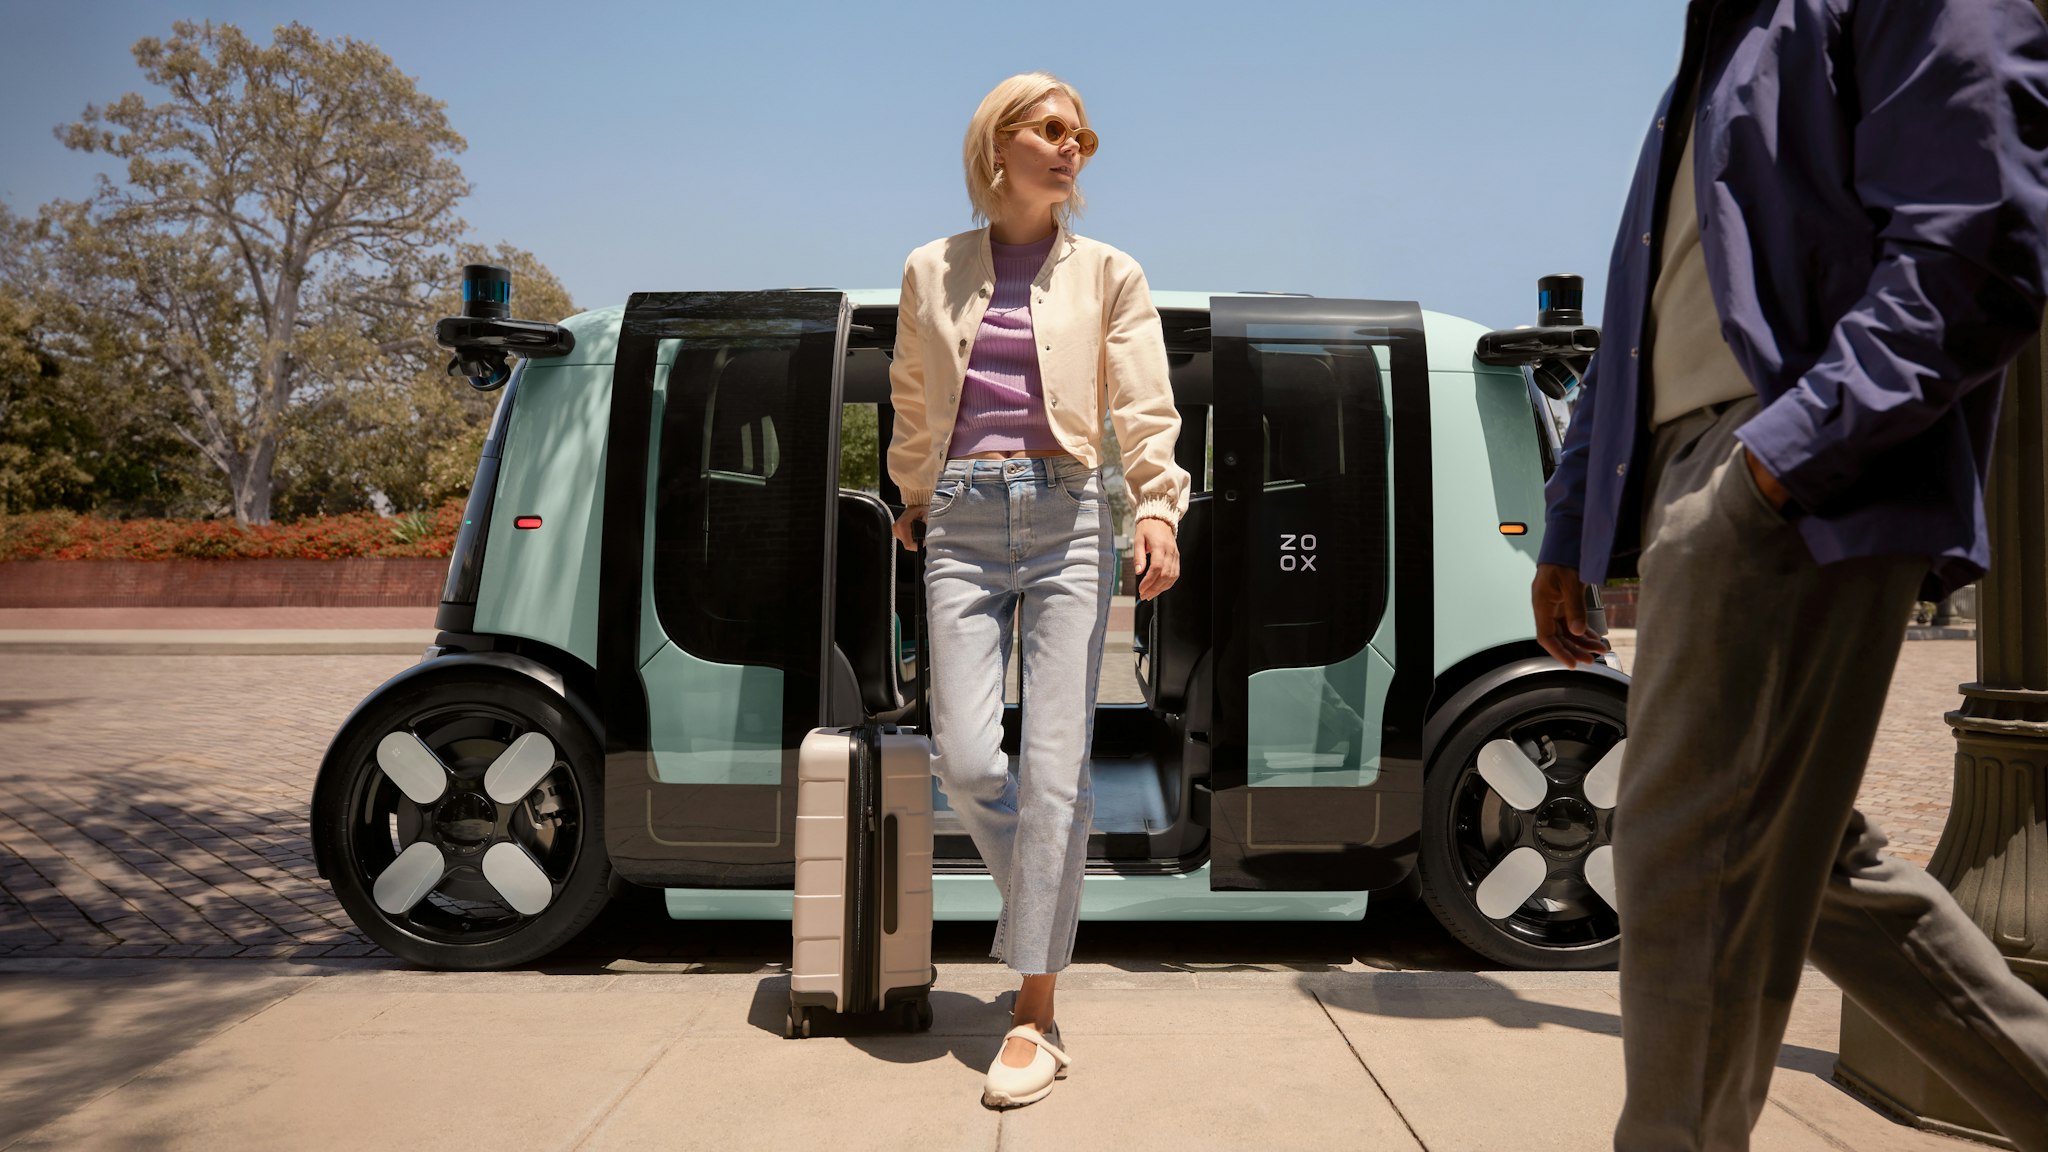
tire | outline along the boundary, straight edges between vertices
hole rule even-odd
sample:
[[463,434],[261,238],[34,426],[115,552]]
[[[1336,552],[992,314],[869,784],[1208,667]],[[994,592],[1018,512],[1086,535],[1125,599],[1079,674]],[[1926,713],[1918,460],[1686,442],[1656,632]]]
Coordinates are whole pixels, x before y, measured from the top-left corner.
[[[1451,935],[1490,960],[1510,968],[1579,970],[1612,967],[1619,958],[1620,919],[1602,889],[1611,894],[1612,809],[1587,798],[1587,782],[1595,767],[1607,760],[1604,780],[1595,780],[1594,797],[1612,805],[1612,784],[1626,727],[1625,697],[1619,686],[1549,682],[1506,692],[1479,705],[1442,745],[1426,776],[1420,866],[1424,900]],[[1490,770],[1515,798],[1505,794],[1485,776]]]
[[[522,675],[468,667],[452,676],[409,679],[363,702],[338,738],[317,786],[313,811],[336,896],[358,927],[375,943],[417,966],[449,970],[499,969],[530,962],[568,943],[603,909],[612,881],[603,830],[602,755],[595,737],[563,700]],[[441,795],[429,799],[439,763]]]

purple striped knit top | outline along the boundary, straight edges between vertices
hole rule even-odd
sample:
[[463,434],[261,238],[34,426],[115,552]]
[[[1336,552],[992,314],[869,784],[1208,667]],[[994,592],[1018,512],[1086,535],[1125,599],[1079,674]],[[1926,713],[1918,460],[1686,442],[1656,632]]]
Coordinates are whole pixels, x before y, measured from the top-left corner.
[[991,243],[995,272],[994,291],[973,345],[963,383],[948,455],[956,457],[991,451],[1056,450],[1060,448],[1048,421],[1030,311],[1031,285],[1057,240],[1057,232],[1041,241],[1024,245]]

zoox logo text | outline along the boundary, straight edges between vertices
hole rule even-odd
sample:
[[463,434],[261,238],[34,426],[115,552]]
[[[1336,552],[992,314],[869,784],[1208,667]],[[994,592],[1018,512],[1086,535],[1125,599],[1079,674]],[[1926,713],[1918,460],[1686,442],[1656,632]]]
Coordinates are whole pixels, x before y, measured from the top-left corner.
[[1280,533],[1279,566],[1283,572],[1316,572],[1317,538],[1315,534],[1300,534]]

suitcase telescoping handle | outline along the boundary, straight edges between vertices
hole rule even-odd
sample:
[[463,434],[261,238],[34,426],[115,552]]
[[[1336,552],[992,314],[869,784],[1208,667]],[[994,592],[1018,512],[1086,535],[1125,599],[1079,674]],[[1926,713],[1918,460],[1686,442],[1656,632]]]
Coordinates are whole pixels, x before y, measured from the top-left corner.
[[918,705],[916,710],[918,729],[929,737],[931,733],[930,703],[931,693],[931,670],[927,639],[927,620],[930,609],[927,584],[925,578],[927,558],[925,520],[919,519],[913,522],[912,533],[917,546],[916,556],[919,611],[913,614],[914,655],[917,667]]

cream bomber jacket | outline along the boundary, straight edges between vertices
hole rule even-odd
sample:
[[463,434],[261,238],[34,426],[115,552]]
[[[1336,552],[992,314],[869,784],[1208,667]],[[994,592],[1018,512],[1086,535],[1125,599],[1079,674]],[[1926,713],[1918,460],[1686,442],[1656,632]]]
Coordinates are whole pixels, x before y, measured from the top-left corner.
[[[1140,265],[1117,248],[1074,235],[1064,226],[1031,286],[1031,315],[1050,427],[1060,446],[1091,468],[1101,466],[1103,406],[1107,404],[1121,450],[1123,471],[1135,499],[1135,518],[1157,517],[1176,527],[1188,505],[1191,479],[1173,456],[1181,421],[1173,404],[1160,319]],[[907,505],[927,504],[944,464],[971,351],[995,285],[988,228],[933,241],[909,254],[904,271],[891,382],[894,428],[887,466]]]

